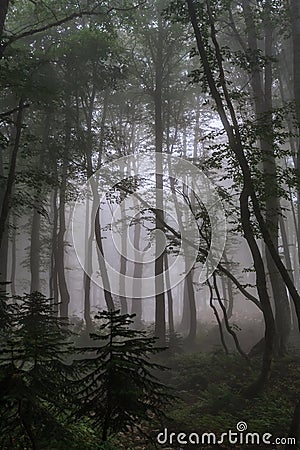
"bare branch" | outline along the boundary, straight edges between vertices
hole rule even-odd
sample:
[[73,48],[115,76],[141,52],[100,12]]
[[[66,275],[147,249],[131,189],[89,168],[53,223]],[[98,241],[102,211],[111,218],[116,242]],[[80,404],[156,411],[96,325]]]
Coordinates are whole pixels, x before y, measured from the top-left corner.
[[[16,112],[18,112],[20,110],[20,106],[18,106],[14,108],[3,113],[0,113],[0,120],[12,115]],[[29,103],[22,105],[22,109],[27,108],[31,105]]]

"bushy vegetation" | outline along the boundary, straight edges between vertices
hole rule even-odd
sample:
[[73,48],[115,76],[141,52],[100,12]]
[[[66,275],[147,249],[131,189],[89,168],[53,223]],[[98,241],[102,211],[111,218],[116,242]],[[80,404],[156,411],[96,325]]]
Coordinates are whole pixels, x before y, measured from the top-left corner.
[[77,335],[68,321],[54,316],[49,301],[41,293],[36,292],[22,297],[9,298],[6,294],[1,293],[1,320],[5,324],[1,332],[0,373],[0,410],[1,416],[0,429],[1,449],[23,449],[28,448],[90,450],[155,449],[157,433],[166,426],[172,432],[220,433],[235,429],[237,423],[243,421],[247,423],[249,431],[263,434],[268,432],[275,436],[285,437],[291,424],[297,393],[300,387],[297,357],[288,357],[275,361],[271,377],[265,390],[252,399],[246,395],[247,389],[256,377],[259,370],[259,359],[252,359],[249,366],[239,354],[224,355],[219,352],[211,353],[175,353],[155,347],[156,340],[146,332],[132,329],[134,315],[121,315],[119,311],[98,313],[93,324],[93,331],[88,338],[85,328],[77,327]]
[[[111,312],[101,312],[95,317],[94,332],[90,334],[91,343],[90,347],[75,347],[73,341],[75,336],[66,320],[55,316],[50,301],[38,292],[11,299],[3,293],[1,297],[1,318],[6,324],[1,333],[0,370],[0,387],[1,391],[0,406],[0,442],[3,449],[43,448],[48,449],[96,449],[111,437],[121,431],[138,430],[141,423],[146,424],[151,420],[163,418],[164,405],[171,401],[172,396],[164,384],[158,381],[156,373],[166,368],[150,360],[150,356],[160,352],[159,348],[155,347],[156,338],[146,336],[146,332],[130,329],[134,315],[121,315],[119,311]],[[110,444],[105,444],[104,448],[108,449]]]
[[212,432],[219,434],[229,429],[234,429],[239,421],[245,421],[252,432],[264,433],[268,432],[278,436],[285,436],[289,429],[295,404],[295,399],[299,388],[298,365],[297,359],[288,358],[278,361],[274,365],[273,374],[266,389],[255,397],[247,398],[247,388],[255,378],[259,365],[259,360],[252,360],[252,365],[247,367],[240,355],[201,354],[191,354],[175,357],[170,361],[171,375],[170,383],[176,390],[180,399],[176,405],[170,412],[170,416],[173,420],[172,428],[180,430],[195,431],[199,433]]

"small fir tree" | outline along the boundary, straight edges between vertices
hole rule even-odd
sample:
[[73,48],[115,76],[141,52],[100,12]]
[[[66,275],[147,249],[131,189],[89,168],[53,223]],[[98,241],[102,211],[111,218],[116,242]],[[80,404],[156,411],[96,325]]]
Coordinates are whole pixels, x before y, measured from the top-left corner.
[[67,386],[69,374],[73,371],[72,365],[67,363],[66,359],[71,350],[69,338],[70,332],[67,325],[63,320],[53,316],[49,300],[37,291],[18,298],[18,308],[14,315],[15,319],[14,327],[5,344],[0,351],[0,371],[1,375],[0,384],[1,395],[0,400],[0,440],[1,448],[7,448],[14,442],[18,442],[19,447],[26,448],[29,443],[33,449],[39,447],[50,438],[58,434],[62,441],[67,438],[67,433],[60,421],[68,405]]
[[150,360],[151,356],[163,350],[154,346],[157,338],[147,337],[147,332],[131,329],[134,314],[121,315],[119,311],[101,312],[94,317],[102,322],[97,332],[90,334],[97,346],[84,348],[80,351],[95,356],[80,360],[79,364],[86,373],[80,381],[76,401],[79,406],[78,415],[90,416],[97,427],[102,430],[102,440],[106,441],[110,434],[139,428],[140,424],[155,419],[161,419],[164,415],[163,408],[172,400],[172,395],[169,389],[157,379],[154,372],[166,370],[166,368]]

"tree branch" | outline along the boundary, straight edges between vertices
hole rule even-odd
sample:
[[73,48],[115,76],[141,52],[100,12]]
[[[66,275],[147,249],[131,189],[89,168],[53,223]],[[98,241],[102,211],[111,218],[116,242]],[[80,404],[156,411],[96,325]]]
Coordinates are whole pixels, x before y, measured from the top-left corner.
[[126,11],[130,10],[135,9],[142,5],[145,2],[143,2],[129,8],[122,8],[112,7],[104,11],[84,10],[79,12],[75,12],[59,20],[54,21],[47,24],[43,26],[20,33],[21,34],[14,35],[7,39],[7,41],[3,43],[0,47],[0,58],[2,58],[5,51],[8,46],[17,41],[23,38],[35,35],[64,24],[69,22],[77,18],[81,18],[85,16],[104,16],[108,14],[113,11]]
[[[0,120],[9,116],[20,110],[20,106],[18,106],[14,108],[3,113],[0,113]],[[22,109],[28,108],[30,105],[31,104],[27,103],[22,106]]]

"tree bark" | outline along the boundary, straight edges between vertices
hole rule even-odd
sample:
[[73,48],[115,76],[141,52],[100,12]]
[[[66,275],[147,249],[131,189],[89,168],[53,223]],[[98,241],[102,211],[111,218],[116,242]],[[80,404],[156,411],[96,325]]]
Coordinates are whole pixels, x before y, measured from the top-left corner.
[[17,230],[17,218],[15,213],[13,213],[12,222],[13,220],[12,244],[11,242],[11,275],[10,279],[11,283],[11,292],[14,297],[16,294],[16,250]]
[[[263,168],[265,184],[265,201],[266,213],[265,222],[274,246],[278,253],[279,235],[279,215],[281,210],[278,195],[278,188],[276,164],[273,147],[272,102],[272,84],[273,76],[271,59],[265,62],[264,87],[259,67],[255,64],[251,64],[252,72],[251,81],[255,108],[256,120],[265,124],[268,136],[260,136],[260,145],[263,162]],[[275,307],[276,339],[276,352],[283,355],[287,350],[287,345],[291,327],[291,317],[289,303],[285,285],[268,247],[266,247],[266,260],[271,284]],[[250,50],[257,55],[258,49],[256,31],[249,2],[243,0],[243,7],[247,31],[248,43]],[[269,0],[265,5],[265,17],[264,21],[265,35],[265,58],[271,58],[273,51],[273,46],[272,25],[269,17],[271,13]]]
[[59,229],[57,237],[57,264],[58,284],[60,295],[60,317],[68,317],[68,311],[70,300],[70,296],[66,280],[64,263],[65,241],[66,223],[65,214],[66,202],[67,178],[69,159],[69,154],[71,142],[70,104],[70,98],[66,98],[65,117],[65,138],[63,155],[61,179],[59,193],[59,204],[58,217]]
[[30,263],[31,283],[30,292],[40,291],[40,231],[40,214],[34,206],[32,221],[31,229],[30,252]]
[[213,295],[213,289],[209,280],[207,280],[207,284],[209,288],[210,294],[210,306],[212,309],[216,318],[218,325],[220,336],[221,342],[225,352],[225,354],[229,355],[229,351],[225,341],[223,329],[221,321],[216,307],[214,306],[213,301],[214,300]]
[[[121,243],[120,266],[120,274],[119,285],[120,293],[125,293],[125,284],[123,278],[126,274],[127,268],[127,237],[126,233],[122,232],[121,239]],[[120,295],[119,298],[120,304],[121,314],[128,314],[128,309],[127,300],[125,295]],[[126,223],[126,214],[123,201],[124,200],[120,192],[121,198],[121,203],[120,207],[121,211],[121,221]],[[139,236],[137,242],[135,241],[136,237],[136,226],[134,229],[135,232],[134,237],[134,248],[139,245]],[[134,319],[138,322],[142,319],[137,317]],[[122,172],[122,178],[126,175]]]
[[52,209],[53,217],[52,234],[51,243],[52,243],[51,247],[52,251],[51,252],[50,267],[49,288],[50,296],[54,314],[58,315],[59,290],[58,287],[58,278],[57,263],[58,259],[57,250],[58,225],[58,211],[57,204],[58,188],[59,187],[55,186],[52,198]]
[[24,100],[21,98],[19,102],[19,107],[16,119],[15,133],[15,137],[14,144],[11,155],[9,171],[5,190],[2,201],[0,220],[0,249],[1,247],[3,238],[11,204],[12,189],[14,184],[15,174],[17,159],[20,143],[22,127],[23,116],[23,112]]
[[108,310],[109,311],[114,311],[114,304],[111,292],[110,283],[107,271],[105,260],[103,247],[102,240],[101,228],[100,219],[100,207],[98,207],[95,218],[95,234],[97,245],[97,249],[100,254],[98,259],[99,263],[99,267],[103,283],[103,287],[105,300]]
[[[4,233],[0,250],[0,281],[1,283],[5,283],[9,282],[8,277],[8,266],[7,268],[8,262],[8,258],[9,238],[9,232],[7,227],[6,226]],[[3,284],[1,288],[2,291],[7,289],[4,287],[7,285]]]
[[[264,266],[260,251],[256,242],[250,218],[249,199],[251,197],[255,213],[260,225],[264,225],[264,238],[266,238],[266,230],[254,189],[249,166],[245,156],[241,139],[238,122],[227,89],[220,51],[216,36],[214,24],[210,8],[210,4],[207,0],[207,9],[210,20],[212,38],[216,53],[221,84],[223,92],[233,125],[232,126],[225,110],[222,98],[217,88],[207,55],[202,35],[198,23],[193,0],[187,0],[189,14],[196,38],[197,46],[211,94],[216,104],[219,115],[229,140],[229,143],[236,157],[241,169],[243,177],[243,185],[240,197],[241,221],[244,235],[250,249],[256,272],[256,282],[265,322],[265,342],[266,342],[262,368],[260,376],[256,383],[252,388],[256,391],[262,388],[268,377],[270,371],[273,351],[273,340],[275,332],[275,325],[266,285],[266,279]],[[270,243],[270,238],[268,234],[268,243]]]
[[171,289],[169,273],[168,271],[169,267],[168,260],[168,255],[166,251],[164,254],[164,265],[166,276],[166,288],[167,294],[168,314],[168,320],[169,336],[169,340],[171,341],[175,334],[174,318],[173,305],[173,297]]
[[[103,247],[102,238],[100,218],[100,212],[98,187],[98,179],[95,175],[91,180],[92,198],[91,221],[91,227],[88,240],[87,259],[87,266],[92,274],[92,244],[94,236],[96,237],[98,261],[99,263],[99,269],[103,283],[104,297],[108,310],[111,311],[115,310],[113,299],[111,292],[109,279],[106,266]],[[92,158],[91,120],[94,100],[95,96],[95,90],[93,90],[90,107],[89,115],[87,119],[88,137],[85,150],[87,167],[87,178],[90,179],[94,174]],[[99,148],[97,166],[97,171],[101,166],[105,135],[105,126],[108,104],[108,90],[104,95],[102,117],[100,127]],[[85,312],[84,312],[86,323],[90,325],[90,287],[91,283],[88,275],[85,273],[84,277],[85,295]]]
[[[69,293],[65,275],[64,259],[65,243],[64,239],[66,230],[65,217],[66,195],[66,180],[64,179],[60,188],[59,195],[59,210],[58,214],[59,222],[59,229],[57,237],[57,264],[58,284],[60,295],[60,317],[68,317],[68,311],[70,300],[70,295]],[[64,173],[63,177],[67,176]]]
[[9,0],[2,0],[0,4],[0,39],[2,38],[4,27],[5,22],[8,10],[9,2]]
[[[299,52],[300,44],[300,5],[298,0],[290,0],[291,10],[292,39],[293,53],[293,83],[294,97],[296,109],[296,115],[298,132],[300,132],[300,56]],[[300,183],[298,183],[297,190],[297,207],[298,243],[300,243],[300,235],[299,231],[300,221]],[[300,142],[298,139],[298,145],[296,159],[296,170],[299,181],[300,178]],[[300,245],[298,244],[298,259],[300,265]]]
[[[30,251],[30,261],[31,283],[31,292],[40,291],[40,255],[41,245],[40,238],[41,216],[40,212],[42,205],[42,200],[41,196],[43,195],[42,190],[40,191],[36,188],[35,195],[35,202],[33,206],[33,212],[31,232]],[[49,110],[45,110],[45,118],[42,141],[41,150],[38,157],[38,164],[37,164],[39,172],[42,172],[44,168],[44,160],[46,151],[48,147],[48,140],[49,136],[51,119]]]
[[[131,311],[132,314],[136,314],[135,320],[135,324],[139,327],[141,325],[142,317],[142,292],[135,292],[135,296],[132,300]],[[138,249],[140,244],[141,224],[139,221],[140,215],[136,216],[136,223],[134,229],[134,249]],[[142,263],[138,262],[134,262],[134,269],[133,278],[141,278],[143,273],[143,267]]]
[[227,314],[226,309],[222,301],[217,284],[217,281],[215,273],[213,273],[213,281],[214,287],[219,305],[223,313],[223,318],[227,332],[231,335],[235,343],[236,348],[237,350],[246,360],[249,364],[249,359],[245,352],[242,349],[236,334],[232,328],[231,327],[229,323]]
[[[155,90],[154,94],[155,116],[155,139],[156,161],[156,209],[155,226],[157,231],[164,233],[163,221],[164,219],[162,194],[163,188],[162,161],[161,153],[162,155],[163,141],[162,99],[163,58],[163,37],[162,18],[158,10],[158,36],[157,51],[155,65]],[[163,264],[164,258],[160,243],[156,238],[155,261],[155,288],[156,292],[155,299],[155,335],[158,339],[158,344],[165,347],[166,339],[165,299],[164,289]]]

